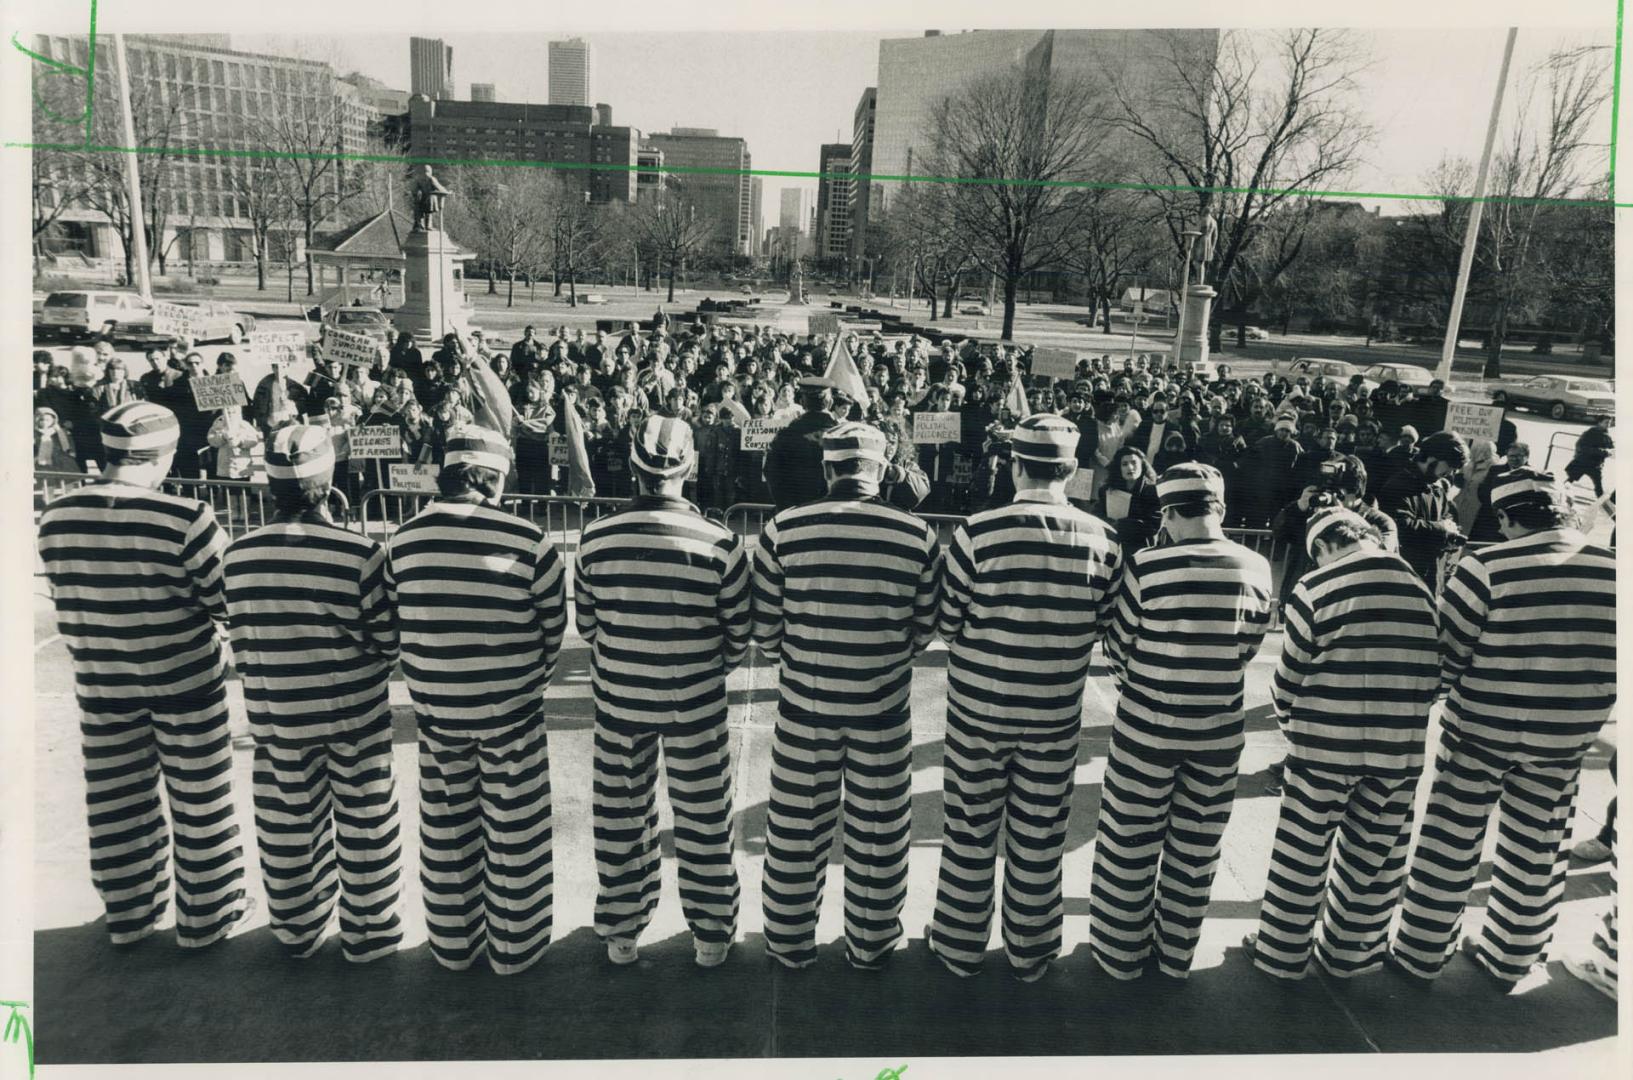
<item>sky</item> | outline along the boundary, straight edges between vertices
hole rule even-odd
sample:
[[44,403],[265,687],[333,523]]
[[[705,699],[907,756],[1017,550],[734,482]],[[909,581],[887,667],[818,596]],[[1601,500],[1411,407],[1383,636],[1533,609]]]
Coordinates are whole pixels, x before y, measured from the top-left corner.
[[[593,48],[592,89],[595,101],[611,104],[614,122],[652,132],[676,126],[708,127],[746,139],[756,169],[816,171],[819,144],[850,140],[853,110],[863,89],[876,84],[879,42],[884,37],[917,37],[922,29],[899,30],[747,32],[581,33]],[[1346,190],[1383,193],[1423,193],[1425,176],[1443,156],[1479,157],[1503,47],[1503,29],[1355,30],[1370,57],[1356,99],[1378,133]],[[547,42],[558,34],[443,33],[440,38],[452,47],[456,97],[468,99],[470,82],[496,83],[498,101],[547,101]],[[409,87],[409,34],[350,34],[322,36],[232,35],[235,48],[324,58],[342,73],[356,70],[403,90]],[[1504,110],[1504,130],[1521,119],[1524,79],[1551,50],[1562,44],[1603,46],[1605,81],[1609,89],[1611,28],[1600,33],[1527,27],[1519,32]],[[789,184],[815,190],[815,179],[764,177],[763,225],[775,224],[780,190]],[[1408,212],[1417,204],[1391,200],[1365,200],[1386,214]],[[1595,142],[1609,143],[1609,107],[1599,117]]]

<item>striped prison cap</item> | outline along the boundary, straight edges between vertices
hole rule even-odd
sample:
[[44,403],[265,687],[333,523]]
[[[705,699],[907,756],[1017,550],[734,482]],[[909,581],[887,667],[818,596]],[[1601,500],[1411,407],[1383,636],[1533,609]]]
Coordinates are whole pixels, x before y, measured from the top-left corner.
[[690,468],[694,453],[693,439],[690,427],[686,422],[673,418],[653,415],[645,418],[632,440],[631,461],[634,466],[651,475],[667,479],[686,473]]
[[1493,483],[1490,494],[1492,509],[1502,509],[1529,504],[1535,506],[1564,505],[1565,499],[1564,492],[1558,480],[1552,474],[1527,467],[1520,467],[1501,474]]
[[1014,457],[1033,461],[1053,463],[1075,462],[1080,432],[1076,424],[1057,415],[1046,413],[1035,413],[1019,421],[1012,434],[1012,453]]
[[467,423],[451,433],[447,441],[444,457],[444,466],[467,464],[488,468],[502,474],[508,473],[511,465],[513,452],[508,442],[494,430]]
[[1222,503],[1224,499],[1224,485],[1221,473],[1212,466],[1193,462],[1173,465],[1164,472],[1159,479],[1157,489],[1160,504],[1163,508],[1202,503],[1211,499]]
[[176,447],[179,439],[179,424],[175,414],[165,407],[145,401],[133,401],[113,407],[101,416],[99,424],[102,441],[108,449],[122,452],[138,459],[155,460]]
[[328,429],[314,425],[298,424],[276,430],[265,453],[266,473],[269,480],[298,480],[331,475],[335,464],[334,447]]
[[836,462],[860,458],[886,464],[887,441],[884,433],[872,425],[859,422],[843,422],[828,430],[822,436],[823,462]]
[[1355,512],[1341,507],[1330,507],[1319,510],[1309,518],[1306,528],[1306,551],[1313,557],[1315,544],[1318,539],[1331,528],[1340,525],[1348,525],[1367,535],[1377,536],[1376,528]]

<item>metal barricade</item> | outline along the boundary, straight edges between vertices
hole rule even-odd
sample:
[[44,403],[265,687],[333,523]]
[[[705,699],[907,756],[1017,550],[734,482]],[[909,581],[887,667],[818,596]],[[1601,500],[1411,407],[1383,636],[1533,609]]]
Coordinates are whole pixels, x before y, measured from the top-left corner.
[[[1567,450],[1567,464],[1574,455],[1576,443],[1580,437],[1580,433],[1568,431],[1556,431],[1551,437],[1542,467],[1543,471],[1552,472],[1552,463],[1555,453],[1561,449]],[[1565,440],[1563,446],[1561,440]]]
[[[563,553],[576,550],[579,536],[586,525],[601,517],[627,508],[632,500],[621,498],[512,494],[501,495],[500,506],[540,527]],[[436,495],[430,492],[401,489],[378,489],[368,493],[358,504],[357,513],[359,527],[364,533],[382,539],[423,509]]]
[[[211,478],[165,478],[158,489],[169,494],[196,499],[211,507],[224,531],[232,538],[242,536],[267,523],[273,517],[271,500],[264,485],[252,481]],[[34,476],[34,508],[36,520],[46,505],[77,487],[96,479],[94,475],[78,473],[36,472]]]

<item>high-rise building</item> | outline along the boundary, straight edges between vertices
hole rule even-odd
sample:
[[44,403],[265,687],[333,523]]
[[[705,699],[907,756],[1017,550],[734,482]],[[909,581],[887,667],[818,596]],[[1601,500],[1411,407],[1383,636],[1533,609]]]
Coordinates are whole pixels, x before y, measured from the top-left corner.
[[446,46],[441,39],[410,37],[411,93],[424,95],[434,100],[452,99],[454,94],[453,60],[451,47]]
[[851,145],[850,170],[855,178],[851,183],[849,256],[852,264],[858,267],[870,249],[870,227],[876,235],[878,222],[870,218],[870,208],[876,186],[870,177],[872,172],[872,151],[876,113],[877,89],[871,87],[864,90],[855,109],[853,119],[853,140]]
[[763,253],[763,235],[764,231],[763,212],[763,185],[761,177],[750,177],[751,185],[751,204],[749,228],[750,252],[756,254]]
[[676,127],[669,132],[651,133],[646,141],[663,155],[666,186],[695,207],[698,216],[707,219],[714,231],[709,246],[722,254],[747,254],[752,250],[751,219],[753,211],[753,193],[748,172],[753,161],[743,138],[721,136],[716,129]]
[[470,101],[491,103],[497,100],[495,83],[477,83],[473,82],[470,87]]
[[851,145],[846,142],[821,145],[819,157],[819,177],[816,207],[816,258],[825,261],[837,260],[842,262],[848,259],[850,235],[850,173]]
[[[369,152],[381,117],[375,96],[348,80],[342,82],[325,62],[232,50],[225,35],[131,35],[127,36],[128,79],[138,139],[146,144],[186,147],[189,152],[170,156],[163,171],[150,175],[143,192],[149,217],[158,219],[159,236],[150,238],[150,248],[172,262],[247,262],[253,259],[253,221],[246,195],[256,158],[244,152],[265,146],[265,127],[288,115],[314,116],[313,129],[324,132],[326,146],[311,146],[309,153],[333,152],[339,161],[331,176],[337,196],[356,173],[351,157]],[[39,238],[44,251],[76,251],[91,258],[124,259],[120,230],[88,199],[67,207],[56,224]],[[84,163],[67,157],[49,163],[37,197],[55,203],[64,193],[84,189]],[[90,56],[85,36],[39,36],[34,50],[45,57],[84,67]],[[117,53],[102,42],[95,58],[98,93],[112,94],[117,81]],[[270,239],[276,257],[302,251],[301,229],[281,226]],[[118,109],[112,98],[97,104],[94,123],[110,125],[104,137],[110,142],[124,137],[118,126]],[[35,136],[48,141],[51,133],[40,131]],[[201,151],[225,150],[219,157]]]
[[548,44],[548,98],[551,105],[587,105],[592,103],[591,80],[592,55],[590,45],[582,39],[573,38],[561,41],[553,41]]
[[[636,198],[638,133],[632,128],[597,123],[598,110],[589,106],[537,105],[497,102],[432,101],[416,95],[410,102],[408,132],[410,156],[440,159],[532,161],[578,166],[558,171],[567,182],[581,185],[595,203],[632,202]],[[600,113],[610,119],[610,108]]]
[[665,189],[665,177],[661,172],[664,162],[664,152],[644,141],[637,146],[637,164],[639,169],[636,185],[638,199],[649,197]]
[[399,115],[407,112],[410,91],[394,89],[376,79],[354,71],[340,79],[357,89],[366,103],[382,116]]
[[809,199],[809,193],[805,188],[787,187],[781,190],[778,227],[789,233],[803,233],[805,229]]

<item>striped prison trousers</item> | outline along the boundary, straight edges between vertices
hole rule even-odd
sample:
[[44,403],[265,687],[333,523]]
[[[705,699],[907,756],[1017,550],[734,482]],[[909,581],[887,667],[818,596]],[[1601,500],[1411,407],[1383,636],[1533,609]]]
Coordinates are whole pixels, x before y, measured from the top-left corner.
[[541,957],[551,938],[553,888],[552,829],[547,737],[543,714],[537,711],[530,719],[495,730],[473,733],[439,731],[422,716],[419,720],[421,878],[431,951],[440,964],[452,970],[465,970],[485,953],[495,973],[503,975],[523,972]]
[[902,936],[901,913],[906,897],[911,818],[911,732],[909,716],[899,713],[873,725],[813,726],[780,715],[775,722],[762,895],[767,953],[788,967],[804,967],[816,959],[815,935],[832,841],[844,815],[844,934],[848,960],[857,967],[877,967]]
[[1004,836],[1005,867],[1001,925],[1006,957],[1016,973],[1023,976],[1044,967],[1061,952],[1064,915],[1062,869],[1081,724],[1046,730],[980,723],[949,712],[944,757],[944,832],[936,903],[928,936],[932,949],[953,970],[970,975],[979,970],[988,944],[994,907],[995,865],[1000,829]]
[[254,759],[253,798],[263,880],[267,893],[271,930],[276,938],[301,958],[316,953],[338,904],[342,953],[347,961],[364,962],[395,952],[404,934],[399,907],[401,884],[400,829],[393,769],[391,715],[383,699],[376,717],[344,736],[331,736],[318,743],[290,745],[274,740],[257,741]]
[[[85,766],[92,880],[105,906],[108,932],[114,944],[130,944],[151,934],[168,908],[173,844],[177,940],[184,947],[205,947],[227,935],[245,906],[243,853],[233,809],[227,698],[223,674],[219,668],[214,676],[186,691],[127,697],[124,701],[80,695],[82,744]],[[166,799],[159,795],[161,775]]]
[[594,849],[599,882],[594,928],[599,938],[636,940],[648,924],[659,900],[661,857],[656,793],[661,749],[674,821],[673,835],[682,912],[697,943],[728,944],[736,937],[740,904],[740,882],[733,859],[732,773],[727,718],[723,709],[717,717],[689,725],[646,725],[597,716],[593,738],[592,810]]
[[1217,869],[1223,835],[1232,810],[1238,777],[1238,757],[1147,748],[1136,744],[1114,728],[1105,772],[1091,886],[1090,952],[1106,972],[1120,979],[1139,978],[1154,950],[1161,972],[1182,979],[1189,971]]
[[1423,978],[1436,978],[1450,957],[1477,873],[1493,806],[1497,809],[1498,831],[1484,925],[1475,949],[1480,963],[1496,978],[1517,983],[1543,956],[1550,941],[1566,879],[1568,852],[1565,842],[1578,788],[1581,761],[1516,761],[1443,733],[1436,770],[1412,860],[1393,952],[1406,970]]
[[1619,858],[1619,843],[1613,838],[1610,874],[1612,885],[1611,903],[1592,939],[1592,954],[1604,972],[1619,983],[1618,962],[1618,895],[1616,887]]
[[1302,979],[1313,954],[1324,970],[1338,977],[1350,977],[1379,969],[1387,950],[1389,929],[1404,881],[1416,780],[1342,773],[1288,761],[1284,775],[1284,791],[1258,927],[1254,964],[1269,975]]

